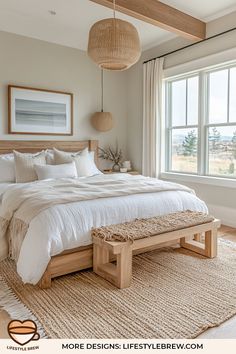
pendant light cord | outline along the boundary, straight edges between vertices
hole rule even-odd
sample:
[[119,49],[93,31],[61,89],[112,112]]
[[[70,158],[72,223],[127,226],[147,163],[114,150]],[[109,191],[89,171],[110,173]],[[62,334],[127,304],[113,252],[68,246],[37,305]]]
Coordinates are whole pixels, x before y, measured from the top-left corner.
[[103,88],[104,82],[103,84],[104,78],[103,69],[101,69],[101,103],[102,107],[101,108],[101,112],[103,112],[103,99],[104,101],[103,94]]
[[113,0],[113,16],[115,20],[116,17],[116,0]]

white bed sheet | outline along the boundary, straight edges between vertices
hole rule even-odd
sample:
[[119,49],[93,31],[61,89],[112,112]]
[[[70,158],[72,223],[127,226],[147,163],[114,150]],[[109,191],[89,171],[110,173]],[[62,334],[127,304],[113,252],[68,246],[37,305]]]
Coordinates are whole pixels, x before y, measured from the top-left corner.
[[0,183],[0,204],[1,202],[3,193],[5,192],[8,187],[15,185],[15,183],[11,183],[8,182],[4,183]]
[[23,281],[22,282],[35,284],[39,281],[45,270],[51,257],[60,253],[65,250],[91,244],[91,238],[90,231],[92,227],[99,227],[102,225],[114,224],[131,220],[135,218],[150,217],[189,209],[195,211],[207,212],[208,211],[205,203],[194,195],[184,191],[167,191],[165,192],[138,194],[119,197],[106,198],[77,202],[64,205],[60,205],[54,206],[42,212],[31,221],[28,231],[22,245],[17,265],[17,270]]

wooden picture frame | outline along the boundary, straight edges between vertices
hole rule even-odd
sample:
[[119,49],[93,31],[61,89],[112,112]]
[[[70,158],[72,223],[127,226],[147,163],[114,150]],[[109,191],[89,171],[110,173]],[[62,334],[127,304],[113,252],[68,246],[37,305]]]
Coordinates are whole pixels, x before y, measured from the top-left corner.
[[73,135],[73,94],[67,92],[59,91],[12,85],[8,85],[8,134],[15,134],[46,135],[54,135],[69,136]]

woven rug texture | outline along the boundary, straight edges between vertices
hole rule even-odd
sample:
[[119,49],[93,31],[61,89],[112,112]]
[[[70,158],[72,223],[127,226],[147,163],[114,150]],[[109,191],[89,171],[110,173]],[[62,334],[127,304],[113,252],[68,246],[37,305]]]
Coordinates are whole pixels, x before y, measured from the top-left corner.
[[53,281],[51,289],[43,290],[31,285],[24,285],[16,274],[14,263],[8,259],[0,264],[0,274],[4,280],[23,304],[34,314],[43,327],[48,338],[176,338],[194,338],[207,329],[218,325],[236,314],[236,252],[235,245],[221,240],[219,246],[219,256],[214,259],[208,259],[183,249],[176,249],[168,248],[157,250],[133,257],[133,279],[131,288],[121,290],[112,285],[89,270],[61,277]]

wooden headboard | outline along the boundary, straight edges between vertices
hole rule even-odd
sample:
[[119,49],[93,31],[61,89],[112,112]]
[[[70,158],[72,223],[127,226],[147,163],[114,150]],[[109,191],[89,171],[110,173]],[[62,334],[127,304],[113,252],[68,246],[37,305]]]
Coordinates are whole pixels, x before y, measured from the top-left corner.
[[25,153],[35,153],[39,151],[47,149],[51,149],[54,147],[60,150],[71,152],[80,151],[87,147],[91,151],[95,151],[95,161],[98,166],[98,140],[72,141],[53,141],[55,140],[49,141],[25,141],[19,140],[15,141],[11,140],[0,140],[0,154],[10,153],[15,150]]

